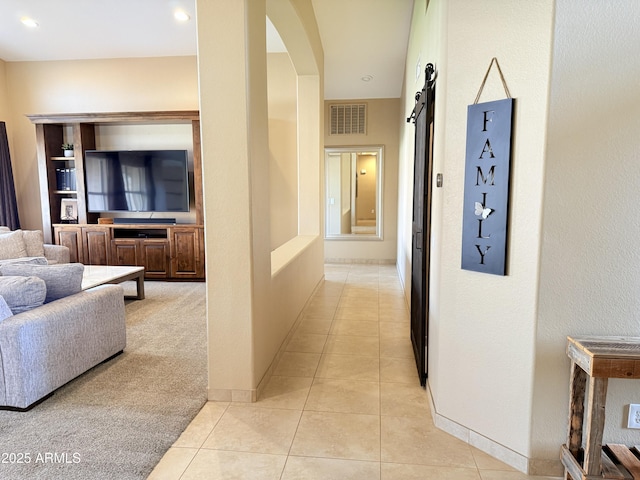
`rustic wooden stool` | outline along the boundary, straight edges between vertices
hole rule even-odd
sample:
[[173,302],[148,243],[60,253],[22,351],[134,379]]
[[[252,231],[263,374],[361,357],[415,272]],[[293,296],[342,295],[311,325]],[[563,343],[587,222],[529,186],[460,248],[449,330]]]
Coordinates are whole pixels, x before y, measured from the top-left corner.
[[[572,362],[571,366],[569,420],[567,444],[561,447],[561,460],[565,470],[565,480],[640,479],[640,461],[634,453],[640,454],[637,447],[630,449],[621,445],[608,445],[602,448],[602,439],[605,417],[605,408],[608,378],[640,379],[640,337],[567,337],[567,354]],[[589,392],[586,408],[587,412],[586,425],[584,421],[587,376],[589,376]],[[583,425],[586,435],[584,452],[582,451]]]

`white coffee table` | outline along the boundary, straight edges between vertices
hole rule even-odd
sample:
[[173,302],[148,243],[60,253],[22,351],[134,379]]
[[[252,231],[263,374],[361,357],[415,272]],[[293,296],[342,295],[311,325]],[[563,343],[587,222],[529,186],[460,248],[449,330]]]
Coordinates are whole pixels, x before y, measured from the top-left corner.
[[144,289],[144,267],[138,266],[114,266],[92,265],[85,265],[84,270],[81,288],[84,290],[100,285],[107,284],[115,284],[130,280],[136,280],[137,296],[132,296],[125,295],[125,298],[141,300],[145,298]]

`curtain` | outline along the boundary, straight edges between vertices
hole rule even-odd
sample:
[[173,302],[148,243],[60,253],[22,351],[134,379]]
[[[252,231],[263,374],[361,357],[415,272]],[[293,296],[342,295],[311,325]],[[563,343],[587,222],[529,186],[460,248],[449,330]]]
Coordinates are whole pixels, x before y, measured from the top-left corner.
[[5,122],[0,122],[0,224],[9,227],[12,231],[20,228],[12,168]]

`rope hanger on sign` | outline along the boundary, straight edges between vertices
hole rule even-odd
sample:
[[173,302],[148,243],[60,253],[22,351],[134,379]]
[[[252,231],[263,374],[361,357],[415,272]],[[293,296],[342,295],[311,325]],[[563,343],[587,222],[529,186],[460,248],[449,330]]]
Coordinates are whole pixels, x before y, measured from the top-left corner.
[[490,71],[494,63],[494,61],[498,70],[507,98],[512,98],[508,88],[503,74],[498,61],[496,57],[493,57],[484,77],[476,97],[473,104],[477,104],[479,100],[487,79]]

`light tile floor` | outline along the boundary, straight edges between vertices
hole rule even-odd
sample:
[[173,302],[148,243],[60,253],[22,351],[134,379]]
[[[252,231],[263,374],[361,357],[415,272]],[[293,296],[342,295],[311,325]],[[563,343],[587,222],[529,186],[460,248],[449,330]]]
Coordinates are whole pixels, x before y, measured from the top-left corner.
[[430,479],[445,480],[518,480],[552,478],[526,476],[433,426],[426,390],[419,387],[409,337],[409,315],[395,267],[391,265],[330,265],[325,266],[326,279],[309,303],[296,330],[259,401],[252,404],[208,402],[148,477],[153,480],[238,479],[293,480],[396,480]]

